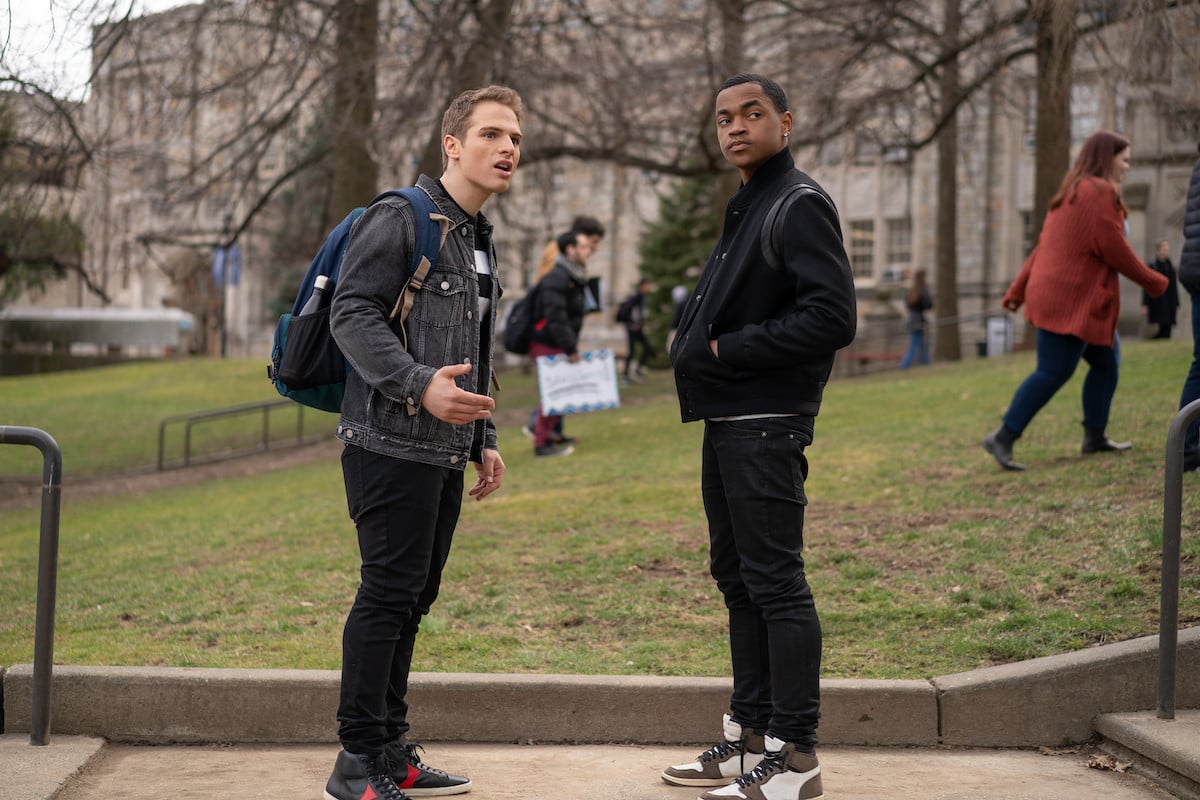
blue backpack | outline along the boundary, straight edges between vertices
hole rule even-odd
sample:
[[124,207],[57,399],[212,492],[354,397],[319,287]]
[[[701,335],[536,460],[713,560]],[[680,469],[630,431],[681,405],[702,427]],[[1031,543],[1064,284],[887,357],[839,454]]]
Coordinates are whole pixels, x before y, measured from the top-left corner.
[[[330,305],[352,225],[366,211],[364,206],[350,212],[331,232],[307,269],[291,312],[281,315],[275,329],[271,357],[267,372],[278,393],[303,405],[329,412],[340,411],[347,376],[351,368],[338,347],[330,331]],[[389,322],[398,315],[403,323],[429,271],[438,257],[443,239],[442,226],[429,216],[439,211],[429,196],[416,186],[381,193],[371,204],[389,196],[405,197],[412,205],[417,226],[418,240],[413,250],[410,276]],[[301,314],[301,310],[313,293],[317,278],[323,275],[329,279],[320,308],[313,312]]]

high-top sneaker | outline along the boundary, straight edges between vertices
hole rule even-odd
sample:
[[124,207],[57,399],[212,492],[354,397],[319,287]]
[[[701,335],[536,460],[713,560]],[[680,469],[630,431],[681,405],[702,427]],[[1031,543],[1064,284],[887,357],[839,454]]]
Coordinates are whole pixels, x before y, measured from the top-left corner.
[[338,754],[333,771],[327,783],[324,793],[325,800],[408,800],[407,796],[400,790],[389,773],[387,755],[381,754],[377,757],[355,754],[342,750]]
[[765,738],[766,751],[762,760],[753,770],[735,780],[732,784],[704,793],[698,800],[819,800],[824,797],[819,763],[816,756],[797,752],[794,744],[784,742],[768,734]]
[[698,756],[695,761],[668,767],[661,776],[666,783],[682,786],[722,786],[756,767],[763,757],[764,745],[763,733],[751,730],[732,720],[728,713],[723,718],[724,739]]
[[409,796],[414,798],[453,795],[468,792],[473,787],[468,777],[450,774],[442,770],[431,767],[423,763],[417,751],[425,749],[418,744],[403,744],[399,742],[393,742],[385,745],[385,754],[388,758],[391,776],[397,785]]

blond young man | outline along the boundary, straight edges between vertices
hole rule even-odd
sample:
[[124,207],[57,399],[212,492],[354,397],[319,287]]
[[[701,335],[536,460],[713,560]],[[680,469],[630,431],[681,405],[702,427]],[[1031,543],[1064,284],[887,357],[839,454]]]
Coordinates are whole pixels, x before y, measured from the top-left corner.
[[[466,91],[452,102],[442,120],[444,174],[438,180],[422,175],[417,183],[439,210],[420,222],[405,198],[387,198],[370,206],[352,229],[331,307],[331,331],[352,367],[336,433],[344,443],[342,463],[349,512],[356,525],[361,559],[361,583],[344,628],[342,677],[338,713],[341,750],[325,789],[326,800],[387,800],[463,793],[472,787],[469,779],[423,765],[415,745],[406,741],[408,680],[418,627],[436,598],[461,507],[466,463],[472,462],[477,476],[467,495],[482,500],[500,488],[506,468],[499,452],[489,389],[500,282],[490,223],[479,210],[492,195],[507,191],[520,158],[522,104],[518,93],[504,86]],[[419,224],[441,224],[446,234],[443,247],[405,321],[389,321],[405,283]]]

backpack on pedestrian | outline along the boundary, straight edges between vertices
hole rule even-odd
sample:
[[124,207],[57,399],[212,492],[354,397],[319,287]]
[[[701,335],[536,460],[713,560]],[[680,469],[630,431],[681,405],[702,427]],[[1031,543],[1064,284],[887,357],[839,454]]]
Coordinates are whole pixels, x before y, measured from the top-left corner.
[[[346,377],[351,369],[332,335],[330,328],[330,306],[351,228],[367,207],[360,207],[352,210],[331,232],[309,266],[302,281],[291,313],[284,313],[277,322],[267,374],[279,394],[303,405],[325,411],[340,412]],[[417,241],[413,251],[409,278],[389,320],[406,318],[415,296],[438,257],[443,239],[442,226],[429,217],[438,210],[430,197],[415,186],[381,193],[371,204],[390,196],[404,197],[412,205],[417,229]]]
[[519,355],[528,355],[534,334],[537,320],[535,319],[538,284],[536,284],[527,291],[526,295],[512,305],[505,318],[503,333],[503,343],[506,350],[511,353]]
[[640,296],[640,292],[635,292],[622,301],[618,307],[615,316],[615,321],[619,323],[628,324],[633,321],[633,310]]

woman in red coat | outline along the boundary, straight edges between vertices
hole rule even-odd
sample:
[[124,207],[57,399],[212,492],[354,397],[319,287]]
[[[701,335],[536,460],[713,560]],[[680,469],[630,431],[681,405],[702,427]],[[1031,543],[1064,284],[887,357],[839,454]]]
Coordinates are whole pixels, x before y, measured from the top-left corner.
[[1023,470],[1023,465],[1013,462],[1012,445],[1037,413],[1071,377],[1081,358],[1090,366],[1082,390],[1084,436],[1082,450],[1083,454],[1130,449],[1132,443],[1111,441],[1106,434],[1111,403],[1118,381],[1120,353],[1116,329],[1119,313],[1118,275],[1126,275],[1154,298],[1167,290],[1167,278],[1146,266],[1129,245],[1126,235],[1126,211],[1119,185],[1130,163],[1130,143],[1123,135],[1101,130],[1088,139],[1050,204],[1039,241],[1003,299],[1003,307],[1014,312],[1024,303],[1026,317],[1036,328],[1037,369],[1018,388],[999,428],[984,439],[983,446],[1005,470]]

